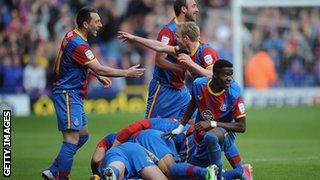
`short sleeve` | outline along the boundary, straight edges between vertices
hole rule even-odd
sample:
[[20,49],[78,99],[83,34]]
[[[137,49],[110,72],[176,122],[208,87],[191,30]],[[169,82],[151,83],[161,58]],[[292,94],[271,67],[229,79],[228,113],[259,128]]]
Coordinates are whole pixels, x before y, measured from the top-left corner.
[[174,45],[175,43],[175,37],[173,33],[169,28],[165,27],[159,32],[157,39],[159,41],[167,45]]
[[73,60],[79,64],[79,65],[84,66],[91,63],[92,62],[96,59],[92,51],[90,50],[88,45],[80,44],[82,45],[77,46],[74,51],[72,56]]
[[109,145],[107,141],[105,140],[107,139],[101,139],[97,145],[96,147],[98,148],[102,148],[106,150],[109,148]]
[[197,97],[197,85],[194,83],[193,82],[191,93],[192,98],[193,98],[197,101],[198,100]]
[[201,92],[204,86],[206,86],[207,81],[208,83],[207,78],[203,77],[202,78],[198,78],[194,80],[192,86],[192,90],[191,95],[192,93],[193,99],[194,97],[197,103],[198,103],[199,99],[199,97],[201,94]]
[[201,56],[202,61],[203,59],[204,68],[206,68],[213,65],[218,59],[218,55],[217,53],[214,49],[210,48],[205,48],[202,53]]
[[236,119],[246,116],[246,111],[242,96],[238,96],[233,105],[232,112],[233,119],[234,118]]

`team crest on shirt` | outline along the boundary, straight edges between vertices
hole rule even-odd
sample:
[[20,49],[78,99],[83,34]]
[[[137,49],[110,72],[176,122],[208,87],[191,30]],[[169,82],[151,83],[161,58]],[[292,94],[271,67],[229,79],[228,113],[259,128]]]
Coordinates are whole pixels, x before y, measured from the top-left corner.
[[223,103],[220,107],[220,110],[223,112],[225,112],[227,108],[226,104]]
[[201,112],[202,117],[204,120],[213,121],[214,120],[214,116],[210,110],[205,110]]

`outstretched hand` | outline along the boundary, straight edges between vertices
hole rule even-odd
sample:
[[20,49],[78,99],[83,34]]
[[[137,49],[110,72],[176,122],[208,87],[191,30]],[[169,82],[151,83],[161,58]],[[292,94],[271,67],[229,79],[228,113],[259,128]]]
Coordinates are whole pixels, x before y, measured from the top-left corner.
[[118,33],[117,38],[121,40],[123,41],[121,42],[129,41],[127,40],[132,40],[134,37],[135,36],[131,34],[123,31],[118,31]]
[[133,66],[128,69],[127,70],[127,77],[138,77],[142,76],[145,70],[145,68],[139,68],[140,64],[137,64]]

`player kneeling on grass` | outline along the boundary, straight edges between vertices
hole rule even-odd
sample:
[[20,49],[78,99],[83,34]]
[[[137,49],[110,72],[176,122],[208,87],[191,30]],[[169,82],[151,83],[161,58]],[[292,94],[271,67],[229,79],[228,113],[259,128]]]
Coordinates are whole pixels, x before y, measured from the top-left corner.
[[[223,59],[216,62],[213,67],[213,74],[211,79],[207,78],[199,78],[194,81],[192,89],[192,99],[189,104],[179,127],[171,131],[170,135],[176,135],[182,133],[184,129],[184,127],[192,116],[195,110],[198,110],[195,122],[196,122],[195,127],[196,130],[194,135],[196,140],[198,141],[195,153],[192,157],[190,163],[199,166],[206,166],[216,164],[219,168],[218,175],[218,179],[222,179],[222,165],[221,154],[223,143],[227,142],[231,144],[235,142],[236,132],[244,133],[246,129],[246,113],[239,85],[233,80],[233,64]],[[246,179],[252,179],[251,174],[242,173],[243,175],[247,175]]]

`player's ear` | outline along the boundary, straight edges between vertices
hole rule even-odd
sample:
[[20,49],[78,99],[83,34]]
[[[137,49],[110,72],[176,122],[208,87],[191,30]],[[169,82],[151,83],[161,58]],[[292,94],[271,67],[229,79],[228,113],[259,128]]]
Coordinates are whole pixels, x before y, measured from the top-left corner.
[[187,7],[186,6],[182,6],[181,8],[181,12],[185,14],[187,13]]
[[83,26],[86,30],[89,26],[88,22],[84,21],[83,24]]
[[213,79],[217,78],[217,72],[213,71],[212,78]]
[[191,41],[190,37],[187,35],[186,34],[186,39],[190,41]]

